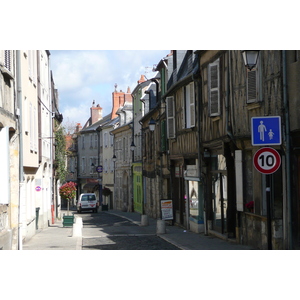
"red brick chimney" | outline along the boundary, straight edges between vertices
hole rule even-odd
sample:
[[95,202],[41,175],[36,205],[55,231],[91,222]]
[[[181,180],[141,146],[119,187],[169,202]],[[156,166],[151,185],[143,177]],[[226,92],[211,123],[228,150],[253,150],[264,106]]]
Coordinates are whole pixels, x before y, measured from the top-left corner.
[[141,75],[140,80],[137,81],[138,85],[139,84],[146,81],[145,76],[143,75]]
[[77,123],[75,129],[75,133],[78,133],[82,128],[81,123]]
[[93,102],[93,106],[91,108],[91,125],[98,121],[102,119],[102,106],[101,108],[99,104],[98,103],[96,107],[94,106],[95,102],[94,100]]
[[130,87],[128,87],[127,92],[125,95],[125,102],[127,102],[132,103],[132,99]]
[[125,101],[125,97],[124,96],[125,94],[121,89],[119,93],[117,90],[117,84],[115,84],[115,90],[112,94],[112,112],[111,119],[113,119],[117,117],[116,111],[122,106],[123,106]]

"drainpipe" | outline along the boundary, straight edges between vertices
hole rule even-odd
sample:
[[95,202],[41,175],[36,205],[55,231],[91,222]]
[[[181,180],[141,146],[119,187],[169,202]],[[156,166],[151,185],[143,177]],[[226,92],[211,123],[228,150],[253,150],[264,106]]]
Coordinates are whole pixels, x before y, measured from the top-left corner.
[[22,121],[23,123],[22,116],[22,96],[21,73],[21,50],[16,50],[16,70],[17,98],[17,102],[19,110],[18,124],[19,134],[19,202],[18,207],[19,205],[18,214],[18,250],[22,250],[22,234],[21,230],[22,226],[22,219],[21,221],[22,216],[21,211],[22,201],[24,197],[24,182],[23,159],[23,134]]
[[291,167],[290,169],[291,162],[290,153],[291,149],[290,142],[290,130],[289,115],[289,111],[287,91],[287,72],[286,67],[287,69],[286,60],[286,50],[282,51],[283,74],[283,99],[284,105],[285,123],[285,127],[286,149],[286,179],[287,189],[288,223],[288,249],[293,249],[292,232],[292,207],[291,186]]
[[[192,78],[197,84],[198,98],[197,96],[198,104],[197,108],[198,124],[197,132],[198,136],[198,141],[197,145],[198,149],[198,166],[199,178],[201,181],[203,185],[203,217],[204,229],[204,233],[207,237],[208,231],[206,213],[206,205],[205,201],[206,195],[207,183],[204,175],[202,172],[202,166],[201,149],[202,145],[201,124],[201,108],[202,101],[201,103],[202,97],[202,80],[201,75],[197,75],[199,76],[193,74]],[[198,57],[199,71],[200,74],[200,57]],[[198,190],[199,188],[199,181],[198,183]]]

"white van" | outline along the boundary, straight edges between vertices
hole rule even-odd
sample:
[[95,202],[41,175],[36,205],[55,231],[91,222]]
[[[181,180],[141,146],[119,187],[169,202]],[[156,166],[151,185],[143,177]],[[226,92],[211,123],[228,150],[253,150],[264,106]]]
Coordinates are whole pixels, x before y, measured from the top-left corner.
[[99,206],[99,202],[97,201],[96,196],[94,193],[84,193],[82,194],[81,194],[77,202],[77,212],[80,213],[83,211],[91,210],[96,213]]

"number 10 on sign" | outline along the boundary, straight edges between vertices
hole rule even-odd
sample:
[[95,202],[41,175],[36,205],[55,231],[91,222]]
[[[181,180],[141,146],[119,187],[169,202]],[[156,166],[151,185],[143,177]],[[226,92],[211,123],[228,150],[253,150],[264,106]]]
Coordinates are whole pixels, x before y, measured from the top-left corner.
[[253,161],[255,167],[260,173],[267,174],[271,174],[277,171],[281,164],[281,158],[279,154],[275,149],[267,147],[265,147],[260,149],[254,154]]

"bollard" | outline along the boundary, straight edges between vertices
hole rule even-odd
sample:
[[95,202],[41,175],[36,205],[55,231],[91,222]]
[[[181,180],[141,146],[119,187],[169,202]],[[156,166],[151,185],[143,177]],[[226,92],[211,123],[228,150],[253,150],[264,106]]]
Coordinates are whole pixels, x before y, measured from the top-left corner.
[[142,215],[141,218],[141,226],[148,226],[149,224],[148,216],[146,215]]
[[165,234],[166,232],[165,220],[162,220],[158,219],[157,222],[156,233],[159,234]]
[[83,228],[82,218],[76,218],[76,222],[73,225],[73,232],[72,236],[75,237],[81,237],[82,235],[82,226]]

